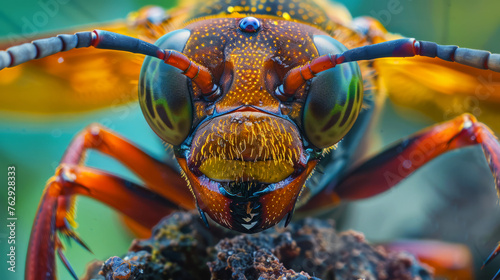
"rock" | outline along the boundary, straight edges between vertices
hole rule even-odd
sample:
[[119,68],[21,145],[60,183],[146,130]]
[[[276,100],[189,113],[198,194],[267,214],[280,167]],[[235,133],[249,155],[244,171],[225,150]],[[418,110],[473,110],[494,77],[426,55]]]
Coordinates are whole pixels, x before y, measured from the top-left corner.
[[288,228],[276,227],[257,234],[241,234],[226,229],[212,223],[209,230],[204,226],[197,213],[177,212],[165,218],[154,228],[150,239],[134,240],[128,254],[122,258],[112,257],[103,264],[98,276],[89,269],[87,279],[103,279],[107,280],[122,279],[138,280],[175,279],[197,280],[206,279],[221,279],[262,280],[273,279],[288,280],[351,279],[410,280],[425,280],[432,279],[431,273],[423,266],[418,263],[413,256],[401,253],[390,253],[381,247],[375,247],[368,244],[361,233],[350,231],[337,234],[332,221],[324,221],[310,218],[290,224]]

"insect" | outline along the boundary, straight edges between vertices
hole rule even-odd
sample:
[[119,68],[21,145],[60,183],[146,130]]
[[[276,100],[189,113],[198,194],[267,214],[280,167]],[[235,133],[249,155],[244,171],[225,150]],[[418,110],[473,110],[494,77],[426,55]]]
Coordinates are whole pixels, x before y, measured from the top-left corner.
[[[264,181],[268,180],[272,180],[271,181],[277,180],[279,179],[273,178],[269,178],[265,176],[271,176],[269,175],[270,174],[266,175],[259,174],[264,168],[268,170],[271,170],[274,175],[281,176],[291,176],[290,174],[286,174],[286,173],[281,174],[280,172],[284,172],[287,170],[286,165],[287,160],[291,160],[292,161],[291,165],[294,166],[298,164],[293,160],[297,161],[301,160],[299,156],[295,156],[296,151],[288,150],[279,150],[282,149],[286,149],[284,148],[278,148],[276,149],[278,150],[274,152],[283,155],[289,152],[290,156],[289,158],[284,157],[282,159],[273,155],[272,157],[268,155],[267,157],[265,156],[265,151],[263,151],[264,153],[264,157],[269,158],[268,157],[269,157],[276,161],[276,162],[275,166],[277,166],[278,162],[285,167],[283,170],[278,170],[274,167],[272,165],[261,167],[256,167],[254,166],[250,167],[246,167],[244,164],[243,166],[238,162],[234,162],[235,166],[231,166],[225,165],[225,163],[220,161],[222,160],[209,155],[214,155],[210,152],[210,148],[216,149],[216,147],[214,148],[213,146],[206,147],[207,150],[208,148],[209,158],[206,160],[204,159],[199,163],[202,164],[201,162],[206,162],[207,165],[211,165],[211,167],[205,167],[201,165],[196,168],[200,169],[198,171],[206,175],[209,175],[205,173],[209,173],[211,174],[207,177],[213,177],[220,181],[234,181],[238,182],[237,178],[244,178],[248,180],[248,178],[251,178],[249,183],[244,183],[246,184],[241,183],[235,184],[227,184],[230,185],[226,187],[229,189],[224,188],[225,190],[218,189],[220,190],[218,191],[225,191],[234,194],[241,193],[240,197],[241,196],[242,196],[246,198],[250,198],[253,196],[250,194],[244,194],[245,190],[244,186],[245,187],[252,189],[257,189],[257,190],[253,190],[255,194],[259,191],[263,191],[267,189],[261,184],[256,184],[259,182],[263,181],[266,183],[270,183]],[[298,66],[303,64],[309,60],[304,60],[304,62],[303,63],[299,63],[295,62],[295,64],[289,62],[289,64],[285,63],[281,61],[273,61],[274,64],[271,65],[273,69],[277,68],[274,74],[278,75],[274,77],[271,75],[263,86],[272,88],[273,90],[266,89],[267,92],[270,92],[270,94],[274,99],[269,99],[274,101],[274,103],[280,102],[286,105],[295,104],[299,104],[301,99],[297,98],[298,101],[294,102],[289,100],[295,98],[292,96],[286,96],[287,94],[290,95],[291,90],[287,90],[285,85],[282,91],[280,88],[280,83],[287,84],[283,81],[286,81],[285,76],[289,69],[293,68],[293,66]],[[277,137],[278,135],[274,138],[267,138],[260,140],[265,142],[269,142],[269,145],[274,146],[279,146],[277,143],[277,139],[286,138],[292,138],[292,140],[290,140],[289,145],[293,146],[292,143],[294,139],[301,139],[298,132],[303,133],[305,132],[308,136],[306,137],[313,139],[311,135],[315,135],[319,137],[320,138],[315,141],[320,141],[320,142],[310,142],[315,146],[326,148],[332,145],[329,145],[334,143],[323,143],[321,142],[321,137],[326,134],[321,133],[316,133],[313,131],[307,132],[308,127],[310,128],[314,127],[314,120],[310,127],[306,125],[301,128],[300,127],[300,132],[299,130],[285,133],[287,127],[283,128],[278,124],[273,124],[276,126],[273,128],[274,127],[263,128],[261,129],[271,130],[275,129],[274,130],[275,132],[280,131],[280,133],[282,133],[281,137]],[[236,229],[243,231],[254,231],[258,229],[254,227],[256,226],[260,226],[260,228],[265,228],[263,227],[271,226],[271,222],[266,223],[262,225],[253,220],[252,220],[255,216],[252,217],[252,214],[258,215],[251,211],[246,213],[250,216],[240,217],[240,218],[244,219],[244,221],[248,220],[250,222],[235,222],[227,217],[223,217],[219,219],[220,224],[224,224],[229,227],[237,227]],[[272,121],[267,121],[264,119],[251,119],[254,118],[259,114],[263,114],[262,113],[251,111],[251,114],[250,112],[246,112],[246,114],[244,110],[244,112],[240,112],[237,114],[241,113],[241,115],[237,116],[230,120],[232,121],[234,120],[235,125],[233,126],[238,127],[242,126],[239,123],[240,121],[246,125],[246,124],[250,122],[253,126],[254,123],[261,123],[259,122],[268,123]],[[247,37],[247,39],[252,37],[252,34],[264,34],[259,32],[264,31],[265,26],[254,25],[257,22],[249,19],[250,23],[245,25],[244,23],[243,26],[237,25],[235,27],[236,32],[244,32],[246,35],[251,34]],[[244,209],[248,211],[249,208],[260,207],[257,205],[251,205],[250,202],[253,203],[255,202],[251,200],[252,199],[243,201],[244,202],[238,201],[241,199],[240,198],[228,195],[227,195],[223,193],[224,196],[224,197],[219,198],[223,198],[222,202],[223,200],[224,202],[224,198],[225,197],[229,197],[229,199],[225,199],[226,201],[230,200],[235,202],[228,203],[240,210],[243,209],[242,206],[245,202],[246,204],[243,206],[248,206]],[[196,100],[193,102],[213,102],[215,101],[210,101],[210,99],[215,97],[211,97],[212,93],[218,95],[217,90],[212,90],[213,88],[208,87],[200,86],[201,92],[204,93],[209,93],[211,94],[206,96],[202,95],[198,95],[198,96],[194,95],[193,100]],[[231,67],[228,66],[230,70],[227,70],[226,65],[220,66],[216,65],[216,66],[211,67],[215,69],[218,67],[222,68],[221,69],[217,69],[220,73],[219,72],[219,77],[215,78],[216,79],[223,80],[225,77],[229,80],[234,79],[234,72],[233,74],[229,74],[227,73],[231,73]],[[289,205],[286,205],[285,209],[280,209],[282,210],[286,210],[285,213],[274,213],[277,215],[269,215],[268,219],[270,219],[281,220],[285,215],[290,213],[293,212],[293,206]],[[228,173],[222,172],[222,174],[217,173],[218,170],[224,170],[225,167],[227,169],[238,170],[244,174],[240,175],[240,174],[236,173],[229,174],[230,178],[223,177]],[[303,193],[304,199],[303,199],[305,202],[307,195],[311,196],[315,193],[313,192],[318,192],[321,190],[315,190],[312,186],[310,189],[306,189]],[[226,88],[224,91],[224,88],[220,87],[219,90],[222,100],[224,97],[221,96],[227,96],[229,95],[227,93],[231,92],[231,88]],[[73,173],[72,171],[67,173],[65,169],[63,173],[61,170],[61,175],[64,180],[65,180],[72,177]],[[206,212],[210,215],[214,216],[217,221],[217,216],[213,213],[209,211],[210,206],[207,206],[208,208],[203,209],[201,206],[202,210],[202,211]],[[306,105],[301,105],[303,106],[307,106],[308,99],[307,98],[305,93],[302,93],[302,103],[306,102]],[[238,148],[241,149],[236,152],[242,154],[242,150],[246,151],[246,146],[244,150],[242,147],[231,144],[234,149]],[[340,153],[337,151],[342,151],[342,147],[340,147],[336,150],[331,151],[329,155],[334,155]],[[172,144],[175,144],[182,140],[170,138],[168,139],[163,139],[169,142],[176,142]],[[233,141],[236,141],[240,143],[246,143],[243,145],[248,145],[247,140],[243,139],[244,140],[238,139],[233,139]],[[198,139],[193,140],[193,141],[204,139],[202,138],[206,136],[201,136],[197,138],[195,131],[193,130],[192,135],[193,133],[195,134],[191,136]],[[252,156],[252,151],[255,153],[261,152],[259,151],[254,149],[250,149],[250,155],[247,155],[251,160]],[[178,203],[182,205],[183,202],[186,206],[190,203],[186,201],[188,200],[180,201],[183,199],[179,199],[179,201],[175,201]],[[312,81],[310,85],[299,85],[298,87],[309,87],[314,88],[314,84]],[[192,151],[192,153],[198,152],[200,155],[203,154],[203,145],[199,144],[201,145],[200,151]],[[244,135],[244,130],[240,131],[237,131],[242,133],[234,133],[233,131],[233,135]],[[89,130],[90,133],[101,131],[100,129],[94,129],[96,128]],[[300,123],[300,120],[297,119],[295,120],[292,119],[292,123],[291,121],[290,124],[296,123]],[[221,154],[231,154],[231,152],[235,153],[234,151],[230,150]],[[287,199],[288,203],[292,203],[293,205],[292,201],[297,197],[291,197],[294,199]],[[301,169],[300,168],[298,169],[294,168],[292,172],[302,173],[298,171]],[[356,105],[358,110],[362,110],[359,107],[361,103],[359,101]],[[148,102],[143,100],[142,104],[146,104],[144,106],[148,107]],[[342,146],[343,144],[341,143],[348,143],[347,139],[346,139],[338,145]],[[281,17],[287,20],[287,16],[282,13]],[[300,167],[306,170],[308,170],[308,166],[307,165]],[[190,181],[192,182],[196,182],[196,178],[192,177]],[[302,182],[295,187],[297,188],[301,188],[302,186]],[[283,100],[279,99],[279,97],[281,93],[281,96],[285,96],[287,98],[283,98]],[[293,106],[291,108],[287,108],[292,112],[292,115],[294,110]],[[321,152],[315,151],[313,148],[312,152],[317,152],[319,154],[316,156],[320,156]],[[226,214],[230,212],[226,211],[223,212],[221,211],[218,212],[222,214],[226,213]],[[231,142],[232,140],[228,138],[229,139],[222,139],[222,140]],[[149,120],[154,122],[154,121],[158,120],[153,117],[153,118]],[[197,117],[201,119],[204,117],[202,116],[196,116],[196,113],[194,117]],[[234,158],[230,160],[236,161],[239,159],[238,158]],[[322,77],[323,76],[318,76],[318,80],[317,78],[316,81],[320,81],[320,77]],[[157,111],[155,111],[158,116],[162,114]],[[364,112],[368,112],[371,110],[369,109],[364,109],[367,111],[361,111]],[[240,7],[237,5],[233,5],[229,7]],[[344,113],[341,113],[341,115],[346,116],[350,117]],[[292,82],[298,80],[296,79],[290,79]],[[216,108],[215,112],[220,112],[220,110]],[[286,111],[288,109],[284,107],[282,111]],[[203,99],[204,98],[208,99],[208,101],[202,101]],[[248,142],[252,142],[251,136],[248,141]],[[347,123],[350,119],[345,119],[347,120],[343,123]],[[337,139],[334,140],[330,139],[328,139],[333,141],[331,142],[336,142]],[[253,52],[248,52],[250,53],[245,53],[246,56],[251,53]],[[190,175],[192,175],[196,176],[195,172],[191,172],[194,173]],[[190,174],[190,173],[186,172],[189,178]],[[349,41],[353,44],[354,44],[355,41]],[[212,109],[210,108],[205,109],[209,111]],[[269,151],[267,152],[272,154],[273,151]],[[237,211],[233,209],[229,209],[234,211],[232,212],[236,212]],[[310,54],[310,58],[312,58],[313,54]],[[366,68],[366,65],[361,68],[361,69]],[[317,111],[311,109],[310,112]],[[201,125],[203,120],[199,120]],[[222,126],[223,128],[227,125],[223,124]],[[300,146],[296,146],[296,149],[300,148]],[[199,196],[198,199],[204,201]],[[272,110],[268,108],[264,110],[271,110],[272,113]],[[207,130],[209,134],[211,132],[210,131],[206,128]],[[155,131],[159,134],[163,134],[157,131]],[[298,151],[297,154],[300,154],[301,151]],[[197,85],[194,85],[194,86],[196,90]],[[197,45],[193,45],[195,49]],[[226,84],[230,84],[230,82],[226,82]],[[365,88],[367,89],[370,87],[366,86]],[[281,101],[276,101],[275,99],[278,99]],[[371,108],[375,108],[374,104]],[[363,129],[359,129],[359,131],[363,131]],[[190,114],[185,114],[184,117]],[[304,117],[305,120],[307,120],[307,117]],[[251,170],[253,169],[256,171],[248,171]],[[238,31],[237,27],[241,29]],[[259,28],[263,28],[262,30],[259,30]],[[234,62],[233,62],[233,64],[239,64]],[[311,157],[312,154],[307,155]],[[290,165],[289,164],[288,169],[290,169]],[[183,190],[178,191],[182,193]],[[210,204],[205,202],[206,205]],[[289,12],[288,16],[291,16]],[[258,23],[262,25],[262,22]],[[356,88],[356,85],[352,86]],[[277,88],[280,91],[276,91]],[[180,100],[179,102],[174,103],[179,104]],[[468,124],[468,121],[464,123]],[[147,110],[149,108],[146,108],[146,112]],[[259,141],[257,140],[253,139],[255,140],[253,141]],[[261,146],[265,147],[266,146],[262,145]],[[249,162],[251,161],[247,160],[245,160]],[[261,190],[257,188],[262,188]],[[297,195],[297,190],[295,195]],[[354,38],[349,38],[352,39],[356,39]],[[338,69],[342,69],[340,68],[335,68]],[[210,172],[214,172],[215,173],[210,173]],[[304,69],[302,70],[306,70],[308,69]],[[215,72],[215,70],[211,72]],[[353,76],[357,76],[355,75],[353,74]],[[221,84],[225,84],[223,83],[221,82]],[[305,109],[301,109],[302,111]],[[152,112],[151,110],[148,112]],[[184,130],[184,134],[186,133]],[[169,134],[167,135],[171,135],[173,134]],[[304,145],[305,147],[308,145]],[[308,176],[304,176],[302,177],[306,177]],[[341,136],[336,135],[339,137]],[[305,153],[304,151],[301,152]],[[301,178],[304,179],[305,181],[305,178]],[[244,40],[243,37],[242,40]],[[302,91],[306,89],[304,88],[304,89]],[[200,133],[202,133],[201,130]],[[212,162],[209,161],[212,160]],[[398,176],[398,174],[395,175]],[[364,86],[366,85],[365,83]],[[317,102],[320,103],[322,102]],[[354,109],[354,104],[353,107]],[[325,127],[324,125],[323,128]],[[244,129],[245,127],[242,128]],[[327,131],[322,131],[325,132]],[[189,133],[191,132],[186,132]],[[204,138],[207,139],[209,138]],[[224,160],[226,159],[221,159]],[[181,165],[183,164],[182,162]],[[63,177],[66,176],[65,178]],[[253,223],[255,222],[256,224]],[[252,28],[253,25],[253,29]]]

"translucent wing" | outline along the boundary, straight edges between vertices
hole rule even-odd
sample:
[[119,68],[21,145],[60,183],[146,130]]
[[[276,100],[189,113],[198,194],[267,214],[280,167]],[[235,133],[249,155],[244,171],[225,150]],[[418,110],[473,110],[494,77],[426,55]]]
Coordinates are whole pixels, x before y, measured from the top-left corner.
[[418,110],[426,114],[437,121],[447,120],[466,112],[471,113],[497,131],[500,131],[500,109],[500,73],[487,70],[481,70],[451,62],[423,57],[415,57],[413,58],[392,58],[375,60],[374,64],[388,93],[390,99],[397,105]]
[[[84,48],[56,54],[39,60],[35,60],[12,68],[2,70],[0,74],[0,112],[5,113],[20,113],[24,116],[51,116],[69,113],[83,112],[100,108],[120,105],[137,100],[137,82],[139,78],[140,70],[144,56],[125,52],[102,50],[91,48]],[[86,31],[98,28],[134,37],[153,42],[174,27],[175,23],[182,21],[182,16],[177,16],[178,12],[173,15],[165,13],[163,18],[155,23],[151,17],[151,9],[157,7],[146,7],[135,13],[126,21],[69,31],[59,32],[69,34],[80,31]],[[6,49],[10,45],[0,44],[0,49]],[[43,38],[52,36],[56,34],[46,34]],[[155,15],[158,16],[158,11],[154,10]]]

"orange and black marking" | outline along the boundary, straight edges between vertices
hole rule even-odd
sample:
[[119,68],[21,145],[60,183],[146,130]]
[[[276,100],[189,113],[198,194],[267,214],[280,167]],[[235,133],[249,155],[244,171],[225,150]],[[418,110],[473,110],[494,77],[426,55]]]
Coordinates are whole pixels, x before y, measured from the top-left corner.
[[[185,172],[190,182],[199,207],[216,221],[236,230],[247,232],[260,231],[275,224],[293,210],[293,206],[315,162],[305,151],[302,134],[296,123],[289,118],[294,115],[297,122],[301,121],[301,113],[307,93],[307,84],[297,91],[297,102],[289,103],[281,102],[274,94],[276,87],[282,82],[287,71],[319,56],[311,36],[327,34],[323,31],[305,24],[274,17],[264,16],[259,18],[259,28],[249,32],[241,29],[240,23],[245,17],[226,17],[205,19],[194,22],[184,27],[192,33],[183,52],[197,63],[208,68],[219,83],[221,95],[214,103],[207,102],[193,83],[195,107],[201,123],[192,136],[190,148],[186,153]],[[209,106],[213,108],[213,117],[207,117],[206,111]]]
[[[205,68],[210,72],[217,90],[210,96],[194,81],[186,80],[186,91],[191,91],[190,98],[174,94],[164,97],[154,96],[153,90],[160,80],[160,75],[175,75],[174,72],[160,71],[159,65],[152,61],[147,62],[153,74],[140,81],[145,87],[140,96],[149,123],[153,126],[161,126],[155,132],[163,135],[164,140],[175,145],[176,156],[184,172],[201,213],[205,213],[218,223],[242,232],[256,232],[272,226],[287,216],[291,217],[295,203],[308,178],[322,154],[323,143],[331,139],[330,135],[350,127],[353,121],[345,122],[357,116],[362,93],[358,90],[351,94],[349,85],[339,93],[338,106],[326,112],[327,117],[309,129],[311,135],[321,146],[315,146],[305,137],[304,110],[322,110],[321,106],[309,100],[310,82],[303,82],[294,92],[293,99],[283,100],[276,92],[277,87],[283,84],[286,74],[293,68],[304,65],[320,56],[314,37],[344,34],[338,38],[349,38],[353,33],[331,18],[322,4],[315,1],[280,0],[240,1],[227,0],[223,1],[200,1],[194,5],[190,4],[183,28],[167,36],[186,43],[174,49],[181,52],[195,64]],[[168,44],[178,45],[161,38],[156,44],[166,48],[172,48]],[[310,112],[308,116],[308,125],[316,120],[317,115],[325,112]],[[343,72],[342,78],[358,73],[339,68]],[[359,77],[351,83],[359,87]],[[329,134],[319,140],[320,134]],[[163,87],[169,87],[168,83],[162,82]],[[167,104],[180,104],[173,107]],[[191,122],[192,126],[184,125]]]
[[[218,98],[208,101],[196,84],[192,82],[193,121],[195,125],[184,145],[176,151],[177,157],[188,180],[201,212],[207,214],[217,222],[230,228],[245,232],[256,232],[272,226],[291,213],[302,188],[314,168],[323,148],[311,148],[304,137],[303,124],[303,113],[308,95],[309,83],[305,83],[296,90],[293,101],[281,100],[275,93],[277,87],[283,83],[286,74],[295,67],[304,65],[320,55],[314,41],[314,36],[327,36],[344,32],[345,28],[330,19],[323,5],[315,1],[279,0],[241,1],[228,0],[224,1],[203,1],[192,7],[183,30],[189,30],[189,37],[182,52],[197,64],[205,67],[212,73],[214,82],[219,87]],[[328,123],[317,124],[324,128],[341,126],[353,111],[358,110],[360,92],[356,91],[356,98],[346,92],[337,111],[332,113]],[[353,104],[340,112],[347,104]],[[352,83],[358,85],[359,79]]]

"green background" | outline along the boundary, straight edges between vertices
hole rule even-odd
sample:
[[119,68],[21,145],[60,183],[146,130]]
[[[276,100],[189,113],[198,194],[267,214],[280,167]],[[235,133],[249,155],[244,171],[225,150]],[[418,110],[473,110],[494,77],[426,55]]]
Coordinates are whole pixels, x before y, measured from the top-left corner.
[[[369,240],[382,241],[400,238],[430,238],[465,243],[469,245],[478,262],[487,256],[489,248],[493,248],[500,236],[497,229],[500,216],[492,180],[480,150],[472,148],[465,151],[446,155],[428,165],[398,187],[375,198],[354,203],[349,207],[348,218],[342,224],[342,228],[352,228],[363,231]],[[0,279],[22,279],[24,274],[24,259],[33,218],[46,180],[51,176],[71,138],[90,122],[99,122],[127,137],[152,154],[161,157],[162,146],[141,116],[138,106],[134,104],[123,108],[117,108],[46,122],[10,115],[0,115],[0,186],[5,186],[0,189]],[[443,44],[458,44],[463,47],[486,49],[500,54],[500,2],[496,0],[478,0],[473,4],[466,0],[399,0],[401,12],[388,15],[390,1],[346,0],[340,2],[345,4],[354,16],[371,15],[381,20],[391,32]],[[124,254],[133,236],[123,232],[120,220],[113,211],[87,198],[79,198],[77,220],[80,226],[77,230],[93,251],[94,256],[76,245],[68,249],[66,254],[78,275],[82,275],[86,264],[94,258],[105,260],[108,256]],[[169,1],[119,1],[71,0],[64,4],[58,4],[58,11],[49,17],[47,23],[36,27],[37,33],[68,29],[126,17],[127,13],[147,4],[154,4],[170,7],[176,4]],[[7,247],[6,214],[6,172],[9,165],[15,165],[17,170],[17,213],[18,221],[16,231],[17,258],[16,273],[8,273],[6,261]],[[23,24],[42,10],[40,4],[54,1],[29,0],[25,1],[3,1],[0,10],[0,36],[8,38],[23,33]],[[390,103],[378,129],[384,143],[389,143],[433,123],[428,119],[408,110],[408,114],[417,118],[407,121],[396,116]],[[105,169],[129,178],[133,177],[122,166],[112,159],[90,152],[87,165]],[[71,279],[69,275],[58,260],[59,279]],[[478,274],[478,279],[492,278],[492,270]],[[17,94],[2,92],[0,87],[0,94]]]

